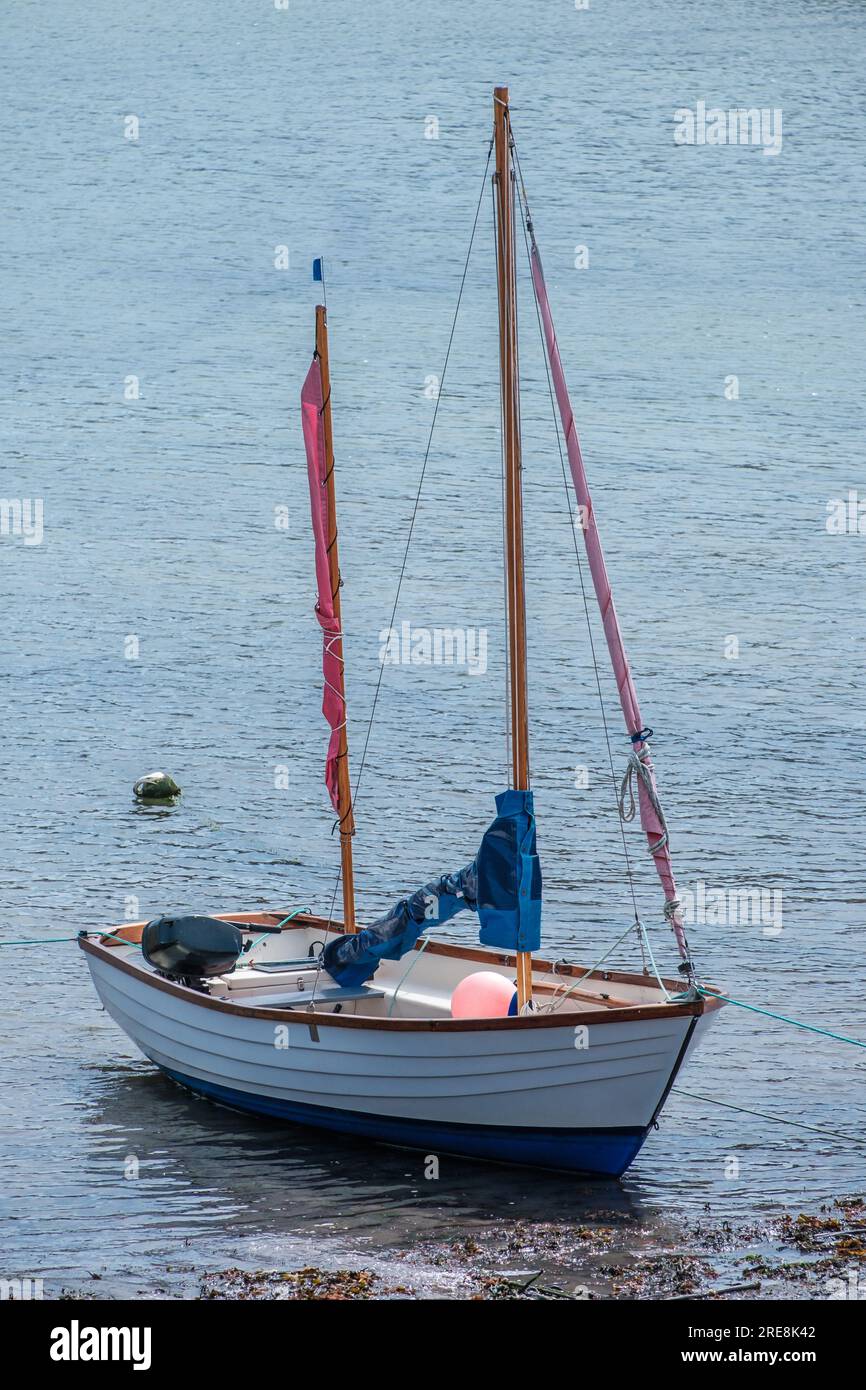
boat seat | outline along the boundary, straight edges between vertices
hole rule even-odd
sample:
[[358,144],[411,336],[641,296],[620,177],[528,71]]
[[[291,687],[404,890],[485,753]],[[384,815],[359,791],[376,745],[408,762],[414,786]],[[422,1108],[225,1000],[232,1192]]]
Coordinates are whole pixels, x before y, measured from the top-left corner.
[[[276,969],[269,971],[261,971],[255,966],[243,962],[233,972],[219,978],[223,986],[233,994],[279,987],[297,988],[303,983],[304,988],[311,983],[319,971],[313,962],[307,968],[283,963]],[[326,974],[325,978],[331,982],[331,977]]]
[[248,968],[254,971],[268,973],[277,973],[284,970],[296,969],[301,971],[318,968],[316,959],[312,957],[302,957],[280,961],[264,961],[260,962],[254,961],[247,962]]
[[246,1007],[254,1008],[258,1007],[271,1008],[292,1009],[312,1003],[337,1004],[365,999],[376,999],[384,997],[385,991],[362,986],[351,988],[333,986],[312,990],[286,992],[280,995],[268,994],[242,999],[232,996],[231,1002]]

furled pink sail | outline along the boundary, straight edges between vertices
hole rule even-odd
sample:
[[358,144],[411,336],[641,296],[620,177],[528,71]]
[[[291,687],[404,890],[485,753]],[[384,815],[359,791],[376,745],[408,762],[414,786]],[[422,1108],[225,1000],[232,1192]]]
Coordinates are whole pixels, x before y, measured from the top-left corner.
[[315,550],[315,565],[318,595],[315,612],[323,631],[323,670],[324,676],[323,713],[331,729],[327,755],[325,780],[333,806],[339,813],[338,766],[340,731],[346,720],[346,709],[341,680],[342,638],[335,615],[328,551],[330,538],[334,531],[329,505],[323,419],[323,393],[320,363],[317,355],[313,360],[302,389],[301,398],[302,423],[307,460]]
[[570,468],[581,515],[581,524],[594,588],[601,613],[606,640],[615,676],[623,713],[636,758],[641,761],[647,777],[637,776],[640,818],[665,894],[666,914],[670,919],[681,955],[687,960],[688,955],[666,831],[657,797],[655,777],[648,744],[640,735],[650,735],[644,726],[615,608],[560,356],[538,249],[533,239],[531,255],[532,278],[543,327],[550,369],[564,433]]

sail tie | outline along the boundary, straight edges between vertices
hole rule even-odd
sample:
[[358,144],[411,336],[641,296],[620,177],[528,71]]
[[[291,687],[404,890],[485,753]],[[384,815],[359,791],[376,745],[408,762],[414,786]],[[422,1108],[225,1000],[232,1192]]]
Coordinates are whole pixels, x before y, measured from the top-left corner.
[[[333,656],[340,665],[345,669],[345,659],[342,653],[343,631],[329,628],[323,631],[323,645],[325,657]],[[325,676],[324,681],[325,688],[331,691],[338,699],[342,699],[342,691]],[[342,720],[332,727],[336,732],[349,725],[347,715]],[[337,757],[344,756],[338,753]]]

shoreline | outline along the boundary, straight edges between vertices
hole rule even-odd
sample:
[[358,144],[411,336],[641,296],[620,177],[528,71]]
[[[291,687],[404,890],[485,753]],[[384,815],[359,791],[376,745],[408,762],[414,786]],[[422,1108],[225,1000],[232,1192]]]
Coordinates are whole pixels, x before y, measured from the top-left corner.
[[56,1297],[63,1302],[130,1298],[193,1301],[366,1301],[421,1300],[454,1301],[553,1301],[565,1299],[585,1301],[774,1301],[778,1300],[819,1301],[862,1297],[866,1289],[866,1197],[838,1197],[813,1212],[787,1212],[753,1223],[684,1224],[661,1237],[658,1228],[625,1224],[619,1212],[603,1211],[585,1224],[532,1221],[505,1222],[448,1240],[420,1240],[407,1247],[380,1248],[373,1257],[328,1259],[291,1268],[256,1268],[233,1265],[211,1270],[196,1269],[194,1264],[166,1265],[166,1281],[152,1278],[144,1283],[90,1274],[86,1280],[66,1282]]

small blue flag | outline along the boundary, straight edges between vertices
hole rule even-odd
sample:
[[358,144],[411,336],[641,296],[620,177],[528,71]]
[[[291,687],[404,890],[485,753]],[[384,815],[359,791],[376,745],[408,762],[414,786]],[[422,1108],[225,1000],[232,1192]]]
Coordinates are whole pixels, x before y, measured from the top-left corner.
[[313,261],[313,282],[323,282],[323,271],[322,258],[315,258]]

